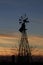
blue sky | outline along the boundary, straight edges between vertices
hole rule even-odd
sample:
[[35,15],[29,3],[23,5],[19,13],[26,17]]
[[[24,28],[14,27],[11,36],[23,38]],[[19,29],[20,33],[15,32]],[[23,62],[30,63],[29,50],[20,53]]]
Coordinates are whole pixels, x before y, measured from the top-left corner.
[[43,0],[0,0],[0,34],[6,34],[16,32],[18,32],[19,26],[20,28],[19,22],[19,18],[20,16],[25,14],[26,13],[29,18],[30,23],[27,25],[28,30],[29,34],[35,35],[39,35],[43,36]]

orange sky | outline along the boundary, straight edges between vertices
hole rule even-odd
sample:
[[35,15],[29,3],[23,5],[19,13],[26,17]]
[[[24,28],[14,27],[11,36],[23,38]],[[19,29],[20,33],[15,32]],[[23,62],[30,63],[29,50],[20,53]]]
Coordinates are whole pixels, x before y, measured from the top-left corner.
[[[12,55],[12,54],[16,55],[18,53],[18,49],[19,39],[19,35],[15,34],[17,35],[12,36],[8,35],[0,35],[0,55]],[[32,36],[29,35],[28,40],[31,47],[32,44],[33,47],[31,51],[32,55],[43,55],[43,37],[38,36],[34,36],[30,35]],[[13,51],[12,52],[12,50],[13,50]]]

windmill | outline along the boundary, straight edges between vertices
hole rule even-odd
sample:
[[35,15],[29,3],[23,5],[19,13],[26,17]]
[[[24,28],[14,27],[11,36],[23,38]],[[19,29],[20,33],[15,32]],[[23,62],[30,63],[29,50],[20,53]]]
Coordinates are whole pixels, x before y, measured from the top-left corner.
[[[21,32],[21,37],[19,47],[19,51],[18,56],[21,57],[25,57],[27,60],[27,57],[30,62],[31,57],[31,53],[28,40],[26,31],[27,29],[26,28],[26,24],[29,23],[28,18],[27,16],[26,18],[26,13],[24,17],[22,15],[19,20],[20,22],[18,23],[22,25],[21,26],[19,29],[20,34]],[[23,59],[22,58],[22,60],[23,60]]]

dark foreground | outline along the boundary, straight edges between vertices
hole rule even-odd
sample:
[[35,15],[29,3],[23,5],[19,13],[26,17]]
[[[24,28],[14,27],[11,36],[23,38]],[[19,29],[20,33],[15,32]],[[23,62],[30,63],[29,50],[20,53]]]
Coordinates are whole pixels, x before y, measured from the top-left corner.
[[7,65],[5,64],[9,65],[7,64],[12,65],[37,65],[38,64],[43,65],[43,56],[32,56],[31,60],[30,61],[28,56],[23,56],[25,57],[21,56],[17,56],[11,55],[13,56],[0,56],[0,65],[2,64],[5,65],[3,64]]

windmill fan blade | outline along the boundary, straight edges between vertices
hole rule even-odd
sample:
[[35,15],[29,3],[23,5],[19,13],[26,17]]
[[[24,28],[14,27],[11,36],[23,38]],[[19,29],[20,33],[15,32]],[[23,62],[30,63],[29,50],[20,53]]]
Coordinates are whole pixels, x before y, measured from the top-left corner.
[[21,23],[23,22],[18,22]]
[[30,21],[27,21],[26,19],[22,20],[26,23]]
[[27,17],[26,20],[28,19]]
[[21,18],[22,19],[23,19],[22,15]]
[[25,21],[28,22],[30,21]]
[[18,20],[21,21],[21,19]]

